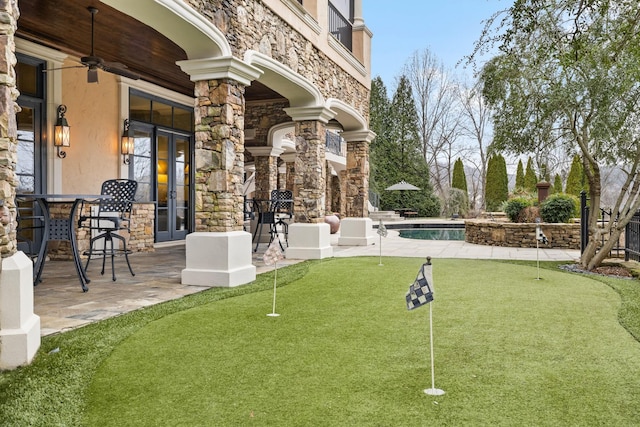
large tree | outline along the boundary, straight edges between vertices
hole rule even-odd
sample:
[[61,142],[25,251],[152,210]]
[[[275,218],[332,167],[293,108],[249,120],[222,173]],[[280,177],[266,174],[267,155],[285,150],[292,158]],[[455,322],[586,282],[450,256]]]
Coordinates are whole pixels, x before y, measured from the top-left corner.
[[[640,104],[640,0],[517,0],[504,16],[496,15],[489,22],[478,44],[479,51],[495,42],[500,53],[485,64],[481,73],[485,98],[494,108],[494,148],[519,154],[534,152],[541,146],[561,145],[567,153],[579,153],[588,183],[591,208],[588,220],[589,240],[581,257],[581,265],[592,270],[606,258],[635,211],[640,207],[640,131],[638,127]],[[621,215],[600,227],[597,221],[601,197],[601,169],[618,164],[624,169],[627,177],[612,208]],[[598,249],[603,238],[605,243]]]
[[420,138],[422,154],[429,166],[432,182],[439,195],[444,198],[446,194],[446,187],[450,179],[455,158],[459,155],[462,148],[459,141],[461,132],[460,121],[460,111],[457,107],[458,91],[456,83],[452,80],[451,75],[444,67],[443,63],[428,49],[416,52],[411,56],[404,67],[404,75],[411,86],[416,108],[418,130]]
[[459,85],[459,95],[461,110],[461,122],[462,134],[469,142],[468,152],[471,153],[466,159],[467,163],[473,165],[473,169],[471,177],[471,197],[472,207],[476,208],[484,206],[484,200],[482,196],[484,193],[484,184],[486,180],[486,176],[487,164],[489,156],[489,143],[491,139],[490,130],[492,112],[482,96],[481,87],[477,82],[473,84],[464,83]]

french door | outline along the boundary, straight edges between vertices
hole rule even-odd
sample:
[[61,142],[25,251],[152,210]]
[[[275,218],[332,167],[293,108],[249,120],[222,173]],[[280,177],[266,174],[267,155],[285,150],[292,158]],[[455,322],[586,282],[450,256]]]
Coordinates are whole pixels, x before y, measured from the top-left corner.
[[191,221],[192,213],[190,208],[191,190],[189,175],[191,156],[191,140],[190,136],[163,130],[156,130],[156,176],[157,188],[156,242],[184,239],[191,228]]
[[[16,193],[46,193],[46,162],[47,152],[44,134],[45,126],[45,81],[43,75],[44,61],[17,53],[16,73],[18,86],[20,93],[18,100],[20,111],[16,113],[17,139],[16,179],[17,180]],[[18,248],[26,253],[31,254],[37,253],[42,239],[42,224],[35,217],[41,215],[39,208],[32,203],[21,203],[18,207],[19,223],[17,232]]]

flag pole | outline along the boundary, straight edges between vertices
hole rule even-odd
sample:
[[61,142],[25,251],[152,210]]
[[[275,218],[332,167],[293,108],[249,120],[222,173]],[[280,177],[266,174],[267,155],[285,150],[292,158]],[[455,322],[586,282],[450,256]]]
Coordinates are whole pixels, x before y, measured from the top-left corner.
[[272,317],[277,317],[280,315],[279,314],[275,312],[276,303],[276,299],[277,279],[277,261],[275,261],[274,266],[274,277],[273,298],[273,302],[272,313],[267,314],[267,316]]
[[[433,326],[432,306],[433,308],[433,300],[429,305],[429,325],[430,347],[431,375],[431,379],[432,387],[424,390],[424,393],[428,395],[437,396],[443,395],[446,393],[444,391],[435,387],[435,374],[434,351]],[[432,285],[435,301],[435,288],[433,284],[431,268],[431,257],[427,257],[427,262],[426,264],[429,268],[429,275],[428,282]]]
[[277,264],[278,260],[283,259],[284,255],[281,250],[281,243],[278,235],[277,239],[273,239],[270,243],[263,257],[265,265],[274,265],[274,277],[273,294],[273,298],[272,313],[267,314],[267,316],[272,317],[277,317],[280,315],[275,312],[276,302],[277,276],[277,272],[278,268]]
[[382,238],[387,236],[387,232],[386,228],[383,223],[382,219],[380,219],[377,234],[378,232],[380,242],[379,249],[379,266],[382,266]]

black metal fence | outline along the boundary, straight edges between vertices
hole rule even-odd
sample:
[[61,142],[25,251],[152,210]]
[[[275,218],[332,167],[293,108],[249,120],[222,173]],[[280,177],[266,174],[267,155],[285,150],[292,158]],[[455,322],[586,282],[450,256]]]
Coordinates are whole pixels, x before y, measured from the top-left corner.
[[640,212],[636,212],[630,221],[627,225],[625,229],[625,261],[631,260],[640,262]]
[[[624,246],[620,243],[620,238],[616,243],[608,255],[614,257],[621,257],[623,253],[626,261],[630,253],[628,251],[629,245],[635,245],[637,252],[640,245],[640,233],[633,234],[633,232],[630,233],[631,221],[625,228]],[[582,191],[580,199],[581,207],[581,228],[580,243],[581,253],[583,253],[589,240],[589,236],[588,221],[590,209],[588,205],[588,199],[585,191]],[[602,228],[611,220],[618,221],[619,213],[615,213],[615,218],[611,209],[606,209],[600,208],[600,214],[598,218],[598,222]],[[601,239],[600,246],[604,245],[605,239],[604,234]],[[638,220],[639,223],[638,230],[640,230],[640,216]],[[637,212],[634,218],[640,214]]]

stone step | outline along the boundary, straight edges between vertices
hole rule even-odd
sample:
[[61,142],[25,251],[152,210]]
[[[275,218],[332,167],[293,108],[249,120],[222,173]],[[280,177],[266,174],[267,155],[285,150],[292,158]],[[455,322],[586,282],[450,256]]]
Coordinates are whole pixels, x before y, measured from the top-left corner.
[[369,216],[372,221],[401,221],[405,219],[399,215],[399,214],[393,211],[378,211],[374,212],[369,212]]

